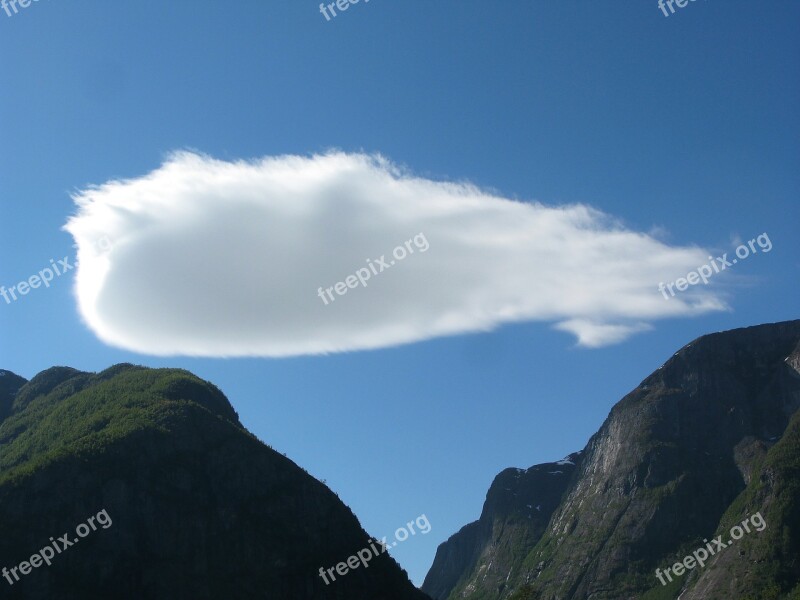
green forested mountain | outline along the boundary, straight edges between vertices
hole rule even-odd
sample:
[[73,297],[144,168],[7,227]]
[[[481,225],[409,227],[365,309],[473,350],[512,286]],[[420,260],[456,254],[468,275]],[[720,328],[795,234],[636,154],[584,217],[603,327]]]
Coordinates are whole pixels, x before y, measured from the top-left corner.
[[[273,600],[336,599],[425,600],[394,561],[384,554],[327,586],[318,575],[319,568],[338,564],[365,547],[369,538],[352,513],[329,489],[246,431],[226,398],[217,388],[185,371],[118,365],[96,375],[62,367],[50,368],[28,382],[8,371],[0,372],[0,566],[11,570],[67,532],[75,542],[57,552],[50,563],[0,578],[0,597],[34,599],[183,599],[260,598]],[[91,531],[79,539],[76,528],[102,511]]]

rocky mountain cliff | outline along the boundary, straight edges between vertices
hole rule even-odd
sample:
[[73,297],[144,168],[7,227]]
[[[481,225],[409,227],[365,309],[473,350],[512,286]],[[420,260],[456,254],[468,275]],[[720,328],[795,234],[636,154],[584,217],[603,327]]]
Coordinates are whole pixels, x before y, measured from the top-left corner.
[[[498,493],[498,479],[493,485],[479,521],[463,529],[441,545],[422,589],[438,600],[523,600],[715,598],[765,599],[800,595],[800,512],[797,421],[791,421],[800,406],[800,320],[707,335],[687,345],[620,401],[580,455],[571,474],[562,483],[547,479],[517,492],[516,505],[536,504],[538,498],[558,496],[557,506],[544,516],[546,523],[497,510],[488,498]],[[769,526],[712,557],[712,561],[662,585],[654,573],[671,566],[738,522],[759,511]]]
[[[483,589],[503,590],[508,580],[519,571],[526,549],[531,548],[542,535],[552,514],[559,504],[575,469],[575,462],[580,457],[577,452],[561,461],[534,466],[528,469],[506,469],[495,478],[489,490],[480,519],[466,526],[440,547],[423,586],[426,592],[435,598],[470,596]],[[492,568],[495,565],[508,565],[508,570]]]
[[[62,367],[46,370],[28,382],[8,371],[0,371],[0,568],[0,597],[34,599],[144,599],[397,600],[426,600],[387,553],[325,585],[318,570],[334,566],[368,546],[369,537],[338,497],[288,459],[269,448],[245,430],[227,399],[216,387],[184,371],[117,365],[97,375]],[[54,554],[50,564],[33,565],[33,553]]]

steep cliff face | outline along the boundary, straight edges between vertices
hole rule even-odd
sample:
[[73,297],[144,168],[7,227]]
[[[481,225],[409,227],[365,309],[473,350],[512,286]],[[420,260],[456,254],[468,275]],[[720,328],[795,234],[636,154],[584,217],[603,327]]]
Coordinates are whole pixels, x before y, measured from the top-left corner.
[[[748,486],[726,512],[713,536],[718,536],[728,547],[712,556],[704,569],[692,572],[682,584],[674,586],[682,588],[681,600],[727,600],[734,598],[745,600],[756,600],[785,597],[795,600],[800,597],[800,499],[800,411],[798,411],[780,440],[768,452],[761,463],[755,468],[757,472]],[[741,523],[749,520],[750,526],[743,529]],[[746,531],[732,532],[738,526]],[[742,536],[736,541],[733,536]]]
[[[504,587],[493,592],[453,589],[448,598],[538,599],[542,600],[658,598],[676,598],[687,581],[684,577],[665,589],[654,576],[655,569],[673,564],[711,535],[746,488],[769,476],[762,470],[771,447],[784,436],[791,417],[800,406],[800,380],[797,349],[800,338],[800,321],[742,329],[705,336],[684,347],[614,407],[608,418],[587,445],[560,505],[555,509],[542,536],[526,551],[521,567],[512,569]],[[507,561],[487,567],[505,576],[512,565]],[[466,580],[476,576],[474,570],[461,575]],[[426,581],[427,589],[435,589],[435,581]],[[790,586],[790,577],[778,586]],[[748,509],[759,511],[755,501]],[[798,476],[784,473],[789,480]]]
[[232,406],[216,387],[182,370],[150,370],[120,364],[98,375],[58,367],[41,373],[14,393],[12,413],[0,424],[0,564],[11,569],[66,532],[76,540],[76,528],[103,509],[113,522],[108,528],[99,528],[17,581],[0,578],[0,597],[61,599],[224,598],[425,600],[386,553],[326,585],[317,572],[341,562],[366,547],[369,539],[353,514],[333,493],[294,464],[253,437],[242,427]]
[[558,462],[541,464],[527,469],[506,469],[496,477],[490,488],[479,520],[466,526],[439,547],[432,567],[421,589],[436,600],[443,600],[449,597],[493,598],[502,593],[508,581],[517,575],[527,552],[538,541],[569,483],[579,457],[577,452]]

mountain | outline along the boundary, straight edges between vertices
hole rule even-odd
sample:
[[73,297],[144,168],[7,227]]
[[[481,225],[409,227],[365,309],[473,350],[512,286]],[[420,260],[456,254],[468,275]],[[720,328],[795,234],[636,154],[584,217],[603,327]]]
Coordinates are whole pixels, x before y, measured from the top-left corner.
[[0,424],[11,412],[13,403],[17,392],[26,382],[26,380],[9,371],[4,370],[0,370]]
[[[491,486],[480,520],[463,528],[440,546],[422,589],[437,600],[602,600],[639,598],[649,600],[714,598],[760,600],[785,597],[800,598],[800,413],[800,320],[705,335],[684,347],[614,406],[606,420],[581,453],[572,459],[574,468],[555,479],[529,480],[530,468],[517,477],[531,483],[515,487],[506,483],[513,471],[503,471]],[[656,576],[718,537],[725,543],[733,526],[757,517],[767,522],[762,532],[754,530],[721,551],[718,546],[703,568],[691,561],[662,582]],[[518,508],[557,498],[552,509],[529,519]],[[503,510],[493,498],[511,493],[516,511]],[[552,463],[532,468],[538,472],[554,468]]]
[[[532,547],[542,535],[553,512],[557,507],[574,471],[579,454],[573,454],[558,462],[537,465],[525,470],[513,468],[506,469],[497,476],[490,487],[480,519],[464,527],[439,549],[423,586],[426,592],[434,598],[446,598],[452,593],[454,598],[476,593],[480,590],[504,590],[507,581],[519,567],[524,550]],[[495,564],[508,566],[508,570],[492,568]],[[469,571],[471,577],[461,577]]]
[[95,375],[64,367],[50,368],[28,381],[5,370],[0,375],[0,597],[34,599],[152,599],[389,600],[426,600],[388,554],[371,555],[346,574],[327,574],[328,584],[318,575],[370,546],[370,539],[350,510],[327,488],[289,460],[259,441],[243,427],[230,403],[215,386],[181,370],[118,365]]
[[[744,537],[737,543],[736,552],[718,553],[708,563],[709,569],[696,573],[681,600],[728,600],[732,598],[755,600],[762,598],[780,598],[783,590],[800,579],[800,469],[800,411],[794,415],[784,435],[768,452],[758,477],[754,477],[746,489],[723,516],[721,525],[713,535],[722,535],[727,542],[731,529],[738,524],[741,515],[747,507],[759,507],[766,526],[758,536]],[[800,597],[800,585],[795,585],[790,597],[795,600]]]

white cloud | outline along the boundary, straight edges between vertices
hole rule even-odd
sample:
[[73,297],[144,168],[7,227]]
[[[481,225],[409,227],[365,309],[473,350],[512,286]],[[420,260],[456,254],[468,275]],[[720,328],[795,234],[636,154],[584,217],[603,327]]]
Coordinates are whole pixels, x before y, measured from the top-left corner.
[[[508,322],[543,319],[577,336],[579,344],[592,347],[618,342],[660,318],[688,316],[726,308],[723,300],[702,285],[667,300],[656,289],[660,281],[670,282],[707,262],[707,252],[695,247],[671,247],[646,234],[627,229],[585,204],[554,207],[503,199],[468,184],[432,181],[407,174],[381,157],[340,153],[311,157],[285,156],[233,163],[185,152],[172,155],[162,167],[142,177],[87,188],[74,196],[79,209],[65,227],[77,242],[79,263],[75,291],[80,312],[88,326],[106,343],[145,354],[211,356],[288,356],[386,347],[451,334],[488,330]],[[378,259],[422,232],[429,249],[416,252],[326,305],[317,293]],[[114,246],[110,252],[99,251],[97,241],[105,236]]]
[[557,324],[557,329],[573,333],[578,339],[578,344],[585,347],[594,348],[622,341],[634,333],[651,329],[650,325],[646,323],[618,324],[598,323],[584,319],[571,319]]

